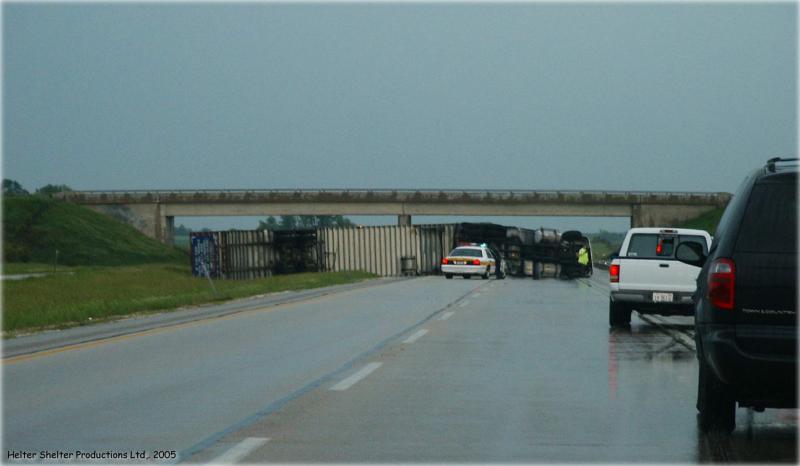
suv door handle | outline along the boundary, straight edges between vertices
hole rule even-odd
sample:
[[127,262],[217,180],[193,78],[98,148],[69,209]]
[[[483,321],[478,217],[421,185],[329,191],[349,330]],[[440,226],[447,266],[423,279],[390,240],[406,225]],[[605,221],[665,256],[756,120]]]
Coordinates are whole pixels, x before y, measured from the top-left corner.
[[664,268],[668,268],[669,266],[669,264],[662,263],[661,265],[660,263],[660,267]]

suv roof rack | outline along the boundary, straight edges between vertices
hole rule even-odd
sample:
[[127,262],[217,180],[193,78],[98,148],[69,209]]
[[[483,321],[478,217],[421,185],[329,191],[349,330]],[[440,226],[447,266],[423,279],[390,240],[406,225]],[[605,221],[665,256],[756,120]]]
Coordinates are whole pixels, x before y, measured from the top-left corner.
[[796,162],[793,164],[797,165],[798,158],[785,158],[775,157],[768,160],[766,167],[769,172],[774,173],[776,172],[776,163],[781,162]]

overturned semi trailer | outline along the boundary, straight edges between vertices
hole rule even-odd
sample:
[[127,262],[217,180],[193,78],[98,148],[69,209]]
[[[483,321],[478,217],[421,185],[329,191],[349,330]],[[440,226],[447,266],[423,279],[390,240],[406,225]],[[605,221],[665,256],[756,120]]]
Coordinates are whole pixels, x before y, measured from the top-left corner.
[[193,275],[232,279],[248,279],[280,274],[322,271],[366,271],[382,276],[439,274],[441,259],[452,249],[453,225],[440,224],[434,225],[351,227],[327,227],[312,229],[278,231],[264,230],[201,232],[191,234],[191,256]]

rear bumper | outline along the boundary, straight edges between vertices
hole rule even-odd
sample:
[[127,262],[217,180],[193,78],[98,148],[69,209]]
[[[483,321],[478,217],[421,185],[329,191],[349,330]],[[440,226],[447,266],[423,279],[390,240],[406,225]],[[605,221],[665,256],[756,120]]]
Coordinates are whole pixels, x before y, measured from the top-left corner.
[[479,265],[442,265],[441,268],[442,273],[446,274],[463,275],[476,275],[486,273],[487,266]]
[[669,302],[654,302],[652,298],[654,292],[664,292],[656,290],[612,290],[610,295],[612,301],[626,304],[641,313],[649,313],[665,315],[694,315],[694,310],[693,292],[681,292],[669,291],[673,296],[673,301]]
[[[773,354],[759,353],[745,349],[736,341],[736,327],[706,324],[697,326],[698,358],[704,358],[720,380],[732,387],[740,404],[746,406],[793,408],[797,406],[797,354]],[[787,338],[783,335],[775,335],[783,344]]]

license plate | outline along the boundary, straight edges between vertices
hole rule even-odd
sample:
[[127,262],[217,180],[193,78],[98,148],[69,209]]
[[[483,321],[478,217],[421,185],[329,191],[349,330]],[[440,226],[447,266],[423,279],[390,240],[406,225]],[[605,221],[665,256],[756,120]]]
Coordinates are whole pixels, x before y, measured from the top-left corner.
[[459,265],[463,265],[467,263],[464,261],[454,261],[454,264]]
[[653,302],[672,302],[673,300],[673,293],[657,293],[653,292],[652,297]]

